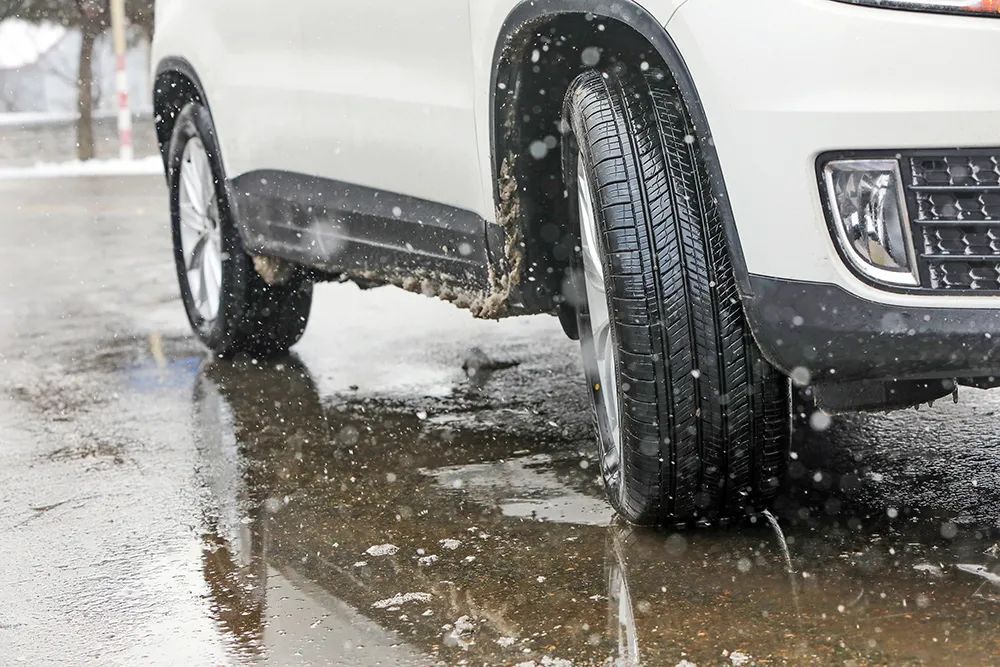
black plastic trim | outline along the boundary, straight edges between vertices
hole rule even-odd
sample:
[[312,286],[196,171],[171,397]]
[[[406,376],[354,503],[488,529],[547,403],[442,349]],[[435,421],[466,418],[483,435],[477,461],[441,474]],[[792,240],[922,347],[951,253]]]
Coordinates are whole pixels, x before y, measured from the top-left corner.
[[789,375],[797,367],[807,368],[815,381],[842,382],[863,380],[1000,377],[1000,309],[904,307],[868,301],[834,285],[780,279],[751,274],[754,297],[743,302],[757,342],[767,360]]
[[157,65],[155,78],[159,78],[162,75],[171,72],[176,72],[182,74],[192,82],[197,89],[202,101],[207,107],[207,98],[205,94],[205,90],[192,64],[184,58],[177,56],[168,56],[161,59]]
[[522,0],[508,15],[502,26],[494,52],[490,112],[492,165],[494,180],[494,202],[500,202],[499,177],[501,164],[509,149],[503,142],[504,132],[502,114],[497,113],[505,101],[497,96],[514,94],[517,68],[511,59],[519,47],[518,36],[526,39],[533,35],[533,26],[554,15],[565,14],[588,15],[624,23],[638,33],[651,45],[666,64],[677,83],[696,129],[703,156],[707,164],[714,193],[718,201],[736,280],[742,296],[752,295],[752,287],[724,180],[721,166],[705,111],[691,75],[678,49],[665,28],[652,14],[632,0]]
[[238,217],[247,247],[258,253],[278,256],[325,271],[372,274],[373,279],[402,277],[403,272],[414,275],[432,274],[456,287],[483,289],[486,283],[486,254],[483,220],[476,213],[431,201],[354,184],[285,171],[261,170],[242,174],[229,182],[237,204]]
[[[172,74],[179,74],[189,81],[194,88],[195,100],[204,106],[211,113],[204,87],[191,63],[185,59],[177,56],[169,56],[161,59],[157,64],[153,88],[153,96],[154,121],[156,126],[157,136],[166,172],[167,150],[171,138],[169,132],[164,132],[164,119],[155,114],[159,113],[161,91],[159,87],[161,77]],[[169,98],[169,90],[161,93]],[[173,127],[172,118],[169,127]],[[179,114],[180,109],[176,109]]]

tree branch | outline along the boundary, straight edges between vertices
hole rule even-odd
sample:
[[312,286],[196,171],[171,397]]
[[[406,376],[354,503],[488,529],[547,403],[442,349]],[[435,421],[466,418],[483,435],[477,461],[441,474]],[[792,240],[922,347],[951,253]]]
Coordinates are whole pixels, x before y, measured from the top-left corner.
[[26,0],[11,0],[4,11],[0,13],[0,23],[14,16],[21,8]]

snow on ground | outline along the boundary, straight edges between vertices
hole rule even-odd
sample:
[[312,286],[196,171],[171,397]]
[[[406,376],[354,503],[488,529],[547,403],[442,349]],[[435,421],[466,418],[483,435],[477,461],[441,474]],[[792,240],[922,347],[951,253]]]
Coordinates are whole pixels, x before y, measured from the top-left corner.
[[52,178],[93,176],[144,175],[158,175],[163,173],[163,162],[159,156],[150,156],[145,158],[128,161],[117,159],[81,161],[73,161],[58,163],[39,163],[30,167],[18,167],[0,168],[0,180]]
[[380,545],[376,545],[369,547],[365,553],[371,556],[377,557],[380,556],[389,556],[394,555],[400,550],[397,546],[390,544],[384,544]]
[[[79,113],[75,111],[18,111],[14,112],[0,112],[0,128],[9,128],[22,129],[34,127],[64,124],[69,123],[75,123],[79,117]],[[133,120],[151,117],[153,112],[149,106],[132,104]],[[95,109],[92,115],[95,120],[104,120],[117,118],[117,109]]]
[[431,600],[433,596],[431,594],[423,592],[407,592],[406,594],[398,593],[392,597],[374,602],[372,606],[377,609],[392,609],[408,602],[416,601],[427,602]]
[[0,113],[0,128],[10,127],[17,128],[24,128],[48,125],[76,122],[79,116],[79,112],[63,111],[29,111],[25,112],[8,112]]

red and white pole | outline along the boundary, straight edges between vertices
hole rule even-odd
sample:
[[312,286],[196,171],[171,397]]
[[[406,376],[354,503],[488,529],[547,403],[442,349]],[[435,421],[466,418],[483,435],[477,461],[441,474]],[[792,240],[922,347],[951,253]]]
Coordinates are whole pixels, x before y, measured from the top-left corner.
[[126,31],[127,21],[124,9],[124,0],[111,0],[111,22],[116,62],[116,89],[118,105],[118,128],[120,148],[120,159],[125,160],[133,160],[134,154],[132,135],[132,118],[129,101],[127,63],[127,50]]

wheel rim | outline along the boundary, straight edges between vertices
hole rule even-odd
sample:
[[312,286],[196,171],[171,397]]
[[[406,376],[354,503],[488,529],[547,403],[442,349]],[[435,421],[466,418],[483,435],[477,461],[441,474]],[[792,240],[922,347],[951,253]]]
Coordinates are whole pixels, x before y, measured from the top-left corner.
[[179,180],[180,188],[179,199],[181,248],[187,282],[192,302],[202,323],[211,323],[218,317],[222,290],[222,254],[221,229],[217,193],[208,155],[201,140],[196,137],[189,140],[185,147],[181,162]]
[[578,200],[585,303],[585,312],[581,313],[581,340],[586,375],[590,384],[599,426],[603,471],[608,484],[617,485],[621,467],[620,403],[618,397],[617,348],[609,306],[598,224],[595,214],[594,200],[582,154],[578,156],[577,173]]

